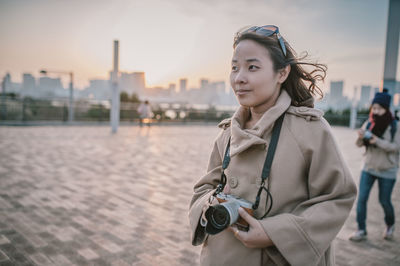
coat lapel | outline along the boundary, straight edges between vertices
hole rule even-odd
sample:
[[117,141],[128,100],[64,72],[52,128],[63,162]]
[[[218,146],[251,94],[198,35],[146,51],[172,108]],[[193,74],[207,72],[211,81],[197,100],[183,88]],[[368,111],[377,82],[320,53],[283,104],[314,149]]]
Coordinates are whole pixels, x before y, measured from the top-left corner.
[[277,100],[276,104],[272,107],[266,112],[264,114],[254,127],[250,129],[243,129],[243,126],[249,115],[249,109],[241,106],[238,109],[235,113],[232,119],[231,134],[231,140],[230,155],[233,156],[244,151],[245,150],[254,145],[267,144],[267,140],[262,137],[266,135],[272,130],[274,123],[279,117],[283,113],[289,108],[291,101],[290,97],[285,90],[282,90],[280,95]]

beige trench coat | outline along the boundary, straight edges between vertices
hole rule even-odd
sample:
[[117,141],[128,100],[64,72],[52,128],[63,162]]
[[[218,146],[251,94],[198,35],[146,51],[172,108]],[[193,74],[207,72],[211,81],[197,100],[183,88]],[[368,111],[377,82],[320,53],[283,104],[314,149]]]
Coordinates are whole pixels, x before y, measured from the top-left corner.
[[[356,188],[345,162],[332,135],[330,127],[322,117],[322,112],[312,108],[290,106],[291,99],[283,89],[275,105],[269,109],[252,129],[242,129],[243,122],[248,115],[248,109],[240,107],[231,119],[223,121],[220,125],[223,129],[216,140],[210,158],[207,173],[194,185],[194,193],[190,206],[189,217],[192,234],[192,245],[203,244],[200,259],[201,265],[303,265],[334,265],[334,255],[331,244],[343,225],[352,207],[356,194]],[[249,201],[254,202],[261,180],[261,175],[274,122],[283,112],[286,112],[268,183],[273,199],[273,207],[267,217],[259,221],[266,232],[273,242],[275,246],[263,249],[246,248],[231,232],[226,230],[216,235],[206,235],[199,223],[203,208],[220,180],[222,160],[229,137],[231,135],[230,164],[225,171],[231,193]],[[260,218],[266,211],[264,191],[259,206],[255,213],[255,218]]]

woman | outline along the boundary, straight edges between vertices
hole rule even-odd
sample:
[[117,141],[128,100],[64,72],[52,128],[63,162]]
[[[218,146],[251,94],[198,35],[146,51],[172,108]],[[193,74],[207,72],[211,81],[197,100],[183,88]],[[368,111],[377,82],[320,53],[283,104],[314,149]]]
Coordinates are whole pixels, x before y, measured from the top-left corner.
[[[263,26],[250,28],[238,33],[235,39],[230,80],[240,106],[231,119],[224,120],[220,124],[222,130],[216,140],[210,158],[207,173],[195,185],[189,213],[193,245],[203,244],[200,261],[204,265],[332,265],[334,260],[331,243],[341,228],[351,209],[356,194],[356,190],[348,169],[332,136],[329,125],[322,117],[322,113],[313,108],[313,94],[321,92],[316,85],[316,81],[325,79],[325,65],[315,64],[306,64],[315,69],[309,72],[303,69],[290,46],[281,36],[277,26]],[[215,193],[218,186],[218,192],[224,187],[224,192],[254,203],[254,213],[252,217],[239,207],[239,214],[249,225],[248,231],[242,231],[234,226],[215,234],[206,228],[211,222],[205,218],[207,210],[216,204]],[[270,149],[271,131],[282,121],[279,138],[268,177],[262,181],[264,177],[263,165],[267,165],[266,154]],[[221,180],[223,184],[225,175],[226,185],[218,185]]]
[[148,100],[145,100],[145,102],[140,104],[137,110],[139,114],[139,121],[140,127],[142,127],[144,122],[145,123],[149,126],[151,121],[150,120],[152,113],[152,111]]
[[366,239],[367,235],[366,225],[367,203],[370,192],[373,185],[376,180],[378,181],[379,191],[379,201],[384,211],[386,227],[382,238],[389,240],[393,238],[395,219],[394,210],[391,200],[391,196],[396,179],[398,168],[400,145],[400,134],[398,134],[397,125],[396,121],[389,110],[391,97],[384,88],[383,92],[376,93],[371,105],[369,118],[358,132],[358,138],[355,144],[360,147],[366,146],[366,156],[364,166],[361,174],[357,210],[357,216],[358,230],[349,239],[353,241],[360,241]]

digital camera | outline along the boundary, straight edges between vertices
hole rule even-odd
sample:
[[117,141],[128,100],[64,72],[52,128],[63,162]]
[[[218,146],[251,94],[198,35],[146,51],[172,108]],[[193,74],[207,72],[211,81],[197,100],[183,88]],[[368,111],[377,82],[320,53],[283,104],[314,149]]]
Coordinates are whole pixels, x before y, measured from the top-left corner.
[[246,200],[240,198],[233,195],[229,195],[222,193],[218,193],[216,197],[219,203],[219,204],[211,206],[206,210],[205,215],[207,222],[205,230],[208,234],[214,235],[222,231],[231,225],[236,224],[239,230],[248,231],[249,227],[248,223],[243,219],[240,216],[238,212],[239,207],[244,208],[249,214],[253,216],[252,203]]
[[372,138],[372,132],[368,130],[367,129],[364,133],[363,140],[368,141]]

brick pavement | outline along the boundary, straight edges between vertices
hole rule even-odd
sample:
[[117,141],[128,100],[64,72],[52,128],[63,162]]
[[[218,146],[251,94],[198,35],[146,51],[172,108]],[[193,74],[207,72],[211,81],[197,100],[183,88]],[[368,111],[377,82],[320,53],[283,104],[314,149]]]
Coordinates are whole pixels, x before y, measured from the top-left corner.
[[[190,245],[187,211],[193,184],[204,172],[213,140],[218,133],[216,126],[154,126],[150,128],[121,127],[116,135],[110,135],[110,128],[105,126],[35,127],[0,127],[0,265],[198,265],[199,248]],[[362,243],[352,243],[347,240],[348,235],[356,228],[354,209],[336,241],[337,265],[400,265],[400,232],[393,241],[381,240],[383,225],[383,213],[377,201],[376,186],[370,198],[368,222],[369,240]],[[348,129],[339,127],[333,129],[357,183],[362,159],[362,149],[354,148],[355,133]],[[393,194],[397,218],[400,217],[400,192],[397,184]]]

